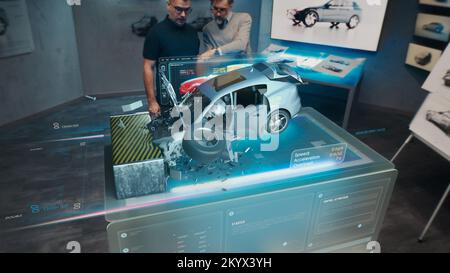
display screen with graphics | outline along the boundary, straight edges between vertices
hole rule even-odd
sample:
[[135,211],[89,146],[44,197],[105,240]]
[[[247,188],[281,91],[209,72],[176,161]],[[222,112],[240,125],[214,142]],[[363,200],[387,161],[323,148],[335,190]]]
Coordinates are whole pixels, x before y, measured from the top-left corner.
[[444,96],[450,101],[450,46],[447,46],[447,48],[442,56],[439,60],[432,72],[425,82],[422,88],[430,92],[435,93],[440,93]]
[[416,24],[415,35],[426,38],[433,39],[445,42],[449,41],[450,27],[450,17],[440,16],[428,14],[419,13],[417,19]]
[[387,0],[306,0],[299,1],[284,0],[274,0],[272,22],[272,38],[277,39],[342,47],[373,51],[377,50],[380,35],[387,6]]
[[406,63],[410,65],[424,70],[431,71],[439,59],[442,53],[442,51],[435,49],[415,44],[411,43],[409,46],[408,52],[406,60]]

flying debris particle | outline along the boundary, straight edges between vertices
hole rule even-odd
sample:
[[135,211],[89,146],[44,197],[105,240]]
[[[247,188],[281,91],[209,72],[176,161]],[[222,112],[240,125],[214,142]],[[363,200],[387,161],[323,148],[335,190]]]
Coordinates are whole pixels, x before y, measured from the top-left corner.
[[84,97],[90,100],[95,101],[97,100],[97,98],[92,96],[86,95]]
[[234,162],[230,161],[229,163],[228,161],[228,165],[234,168],[235,167],[238,165]]
[[134,102],[128,105],[123,105],[122,107],[122,111],[125,112],[130,112],[138,109],[142,107],[143,107],[143,105],[142,101],[137,101],[135,102]]
[[257,159],[263,159],[264,157],[262,154],[258,153],[259,154],[255,154],[254,157]]
[[118,125],[118,127],[123,128],[121,129],[126,129],[126,127],[121,118],[120,121]]

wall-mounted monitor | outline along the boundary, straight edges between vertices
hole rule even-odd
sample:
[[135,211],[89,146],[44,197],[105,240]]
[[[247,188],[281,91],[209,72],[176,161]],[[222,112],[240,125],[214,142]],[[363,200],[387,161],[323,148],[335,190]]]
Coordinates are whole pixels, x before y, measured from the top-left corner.
[[277,39],[309,43],[364,50],[373,51],[377,50],[385,14],[387,6],[388,0],[306,0],[299,1],[284,0],[274,0],[272,22],[272,29],[271,38]]

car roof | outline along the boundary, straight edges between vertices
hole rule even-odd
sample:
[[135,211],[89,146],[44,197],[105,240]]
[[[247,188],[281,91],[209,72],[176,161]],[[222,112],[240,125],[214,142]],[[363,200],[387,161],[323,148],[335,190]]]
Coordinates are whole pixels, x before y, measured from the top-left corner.
[[[258,63],[251,66],[239,69],[212,79],[202,85],[202,93],[213,100],[226,94],[237,91],[249,86],[256,85],[283,84],[294,83],[293,79],[296,83],[300,82],[288,74],[282,71],[283,64]],[[223,80],[231,82],[218,90],[214,89],[217,82]],[[267,95],[269,95],[271,89],[268,89]]]

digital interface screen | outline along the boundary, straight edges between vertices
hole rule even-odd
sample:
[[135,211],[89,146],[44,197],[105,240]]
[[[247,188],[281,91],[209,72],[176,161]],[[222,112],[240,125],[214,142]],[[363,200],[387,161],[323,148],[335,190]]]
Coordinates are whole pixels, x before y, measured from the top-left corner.
[[[160,72],[164,73],[167,78],[171,83],[175,91],[179,91],[182,84],[185,82],[198,77],[217,75],[217,76],[252,64],[258,61],[263,61],[263,58],[243,59],[218,58],[199,62],[198,58],[193,56],[194,57],[182,57],[160,58],[158,68]],[[170,98],[161,81],[158,82],[158,97],[160,98],[162,105],[170,105]]]

